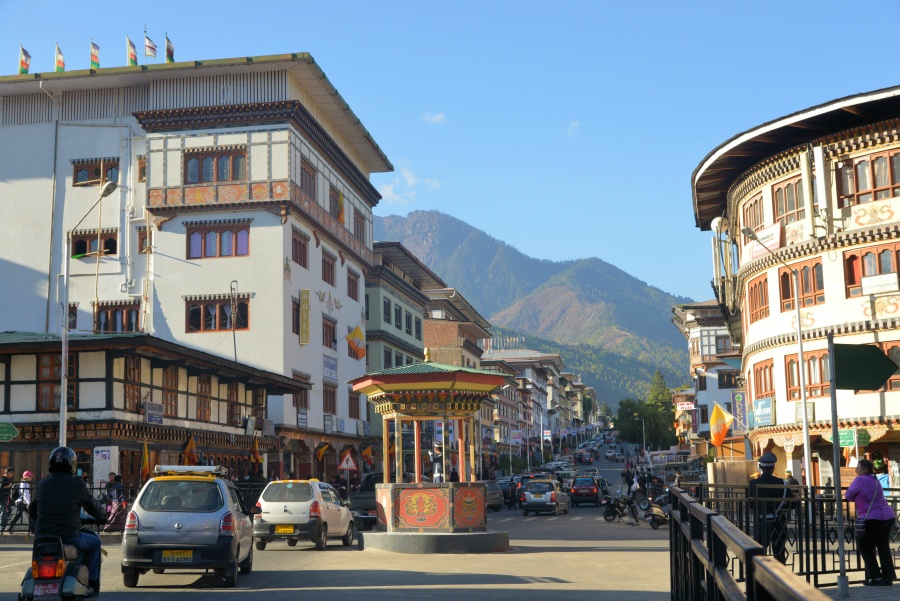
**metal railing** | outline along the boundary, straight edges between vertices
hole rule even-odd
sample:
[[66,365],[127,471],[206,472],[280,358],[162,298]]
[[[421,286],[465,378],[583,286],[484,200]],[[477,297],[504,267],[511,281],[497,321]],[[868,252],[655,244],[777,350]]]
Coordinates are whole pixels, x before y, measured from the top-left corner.
[[671,488],[670,492],[672,503],[670,526],[670,564],[671,592],[673,601],[725,600],[770,601],[796,600],[827,601],[828,597],[774,559],[765,555],[765,549],[722,515],[708,508],[681,489]]

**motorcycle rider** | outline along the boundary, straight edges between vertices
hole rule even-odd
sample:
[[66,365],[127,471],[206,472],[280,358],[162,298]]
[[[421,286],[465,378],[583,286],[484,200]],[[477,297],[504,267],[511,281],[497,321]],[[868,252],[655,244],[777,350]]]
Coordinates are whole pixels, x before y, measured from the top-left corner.
[[36,485],[32,501],[28,509],[30,518],[35,524],[36,535],[50,535],[60,537],[63,543],[75,546],[83,555],[83,563],[88,567],[89,577],[88,585],[93,591],[90,596],[98,596],[100,587],[100,570],[101,542],[98,535],[81,531],[80,509],[82,508],[99,523],[103,523],[106,518],[105,510],[91,495],[83,481],[75,476],[76,468],[76,453],[68,447],[58,447],[51,452],[48,467],[50,474]]

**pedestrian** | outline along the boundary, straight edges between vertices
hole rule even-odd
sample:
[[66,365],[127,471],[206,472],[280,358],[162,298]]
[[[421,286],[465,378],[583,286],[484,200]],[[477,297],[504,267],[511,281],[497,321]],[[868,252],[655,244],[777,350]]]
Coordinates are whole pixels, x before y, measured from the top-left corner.
[[123,530],[127,515],[127,506],[125,489],[123,484],[121,475],[115,475],[113,481],[108,489],[108,499],[110,510],[107,516],[107,521],[103,529],[105,532],[118,531]]
[[[863,518],[864,532],[856,531],[858,550],[864,561],[866,579],[865,586],[891,586],[896,577],[892,552],[890,546],[890,534],[896,519],[895,513],[887,503],[881,485],[875,476],[873,462],[866,459],[860,459],[856,468],[857,476],[849,486],[844,496],[849,501],[854,501],[857,519]],[[876,548],[879,554],[877,560],[875,553]]]
[[787,535],[786,523],[788,514],[791,509],[789,499],[793,499],[793,493],[784,485],[784,481],[772,475],[778,458],[771,452],[767,452],[760,457],[758,461],[760,476],[749,482],[749,494],[751,502],[755,504],[755,514],[756,518],[754,539],[765,548],[771,547],[772,555],[782,564],[786,563],[787,557],[786,549]]
[[[22,518],[23,514],[27,513],[28,507],[31,503],[32,498],[33,474],[29,471],[25,471],[22,476],[22,480],[18,486],[18,495],[10,494],[11,498],[15,496],[14,504],[16,512],[5,531],[12,533],[14,527]],[[29,534],[33,534],[34,530],[33,526],[33,522],[29,519]]]
[[784,481],[786,485],[799,486],[799,481],[792,476],[792,470],[788,468],[785,472],[785,479]]
[[460,481],[460,477],[458,472],[455,467],[452,467],[450,472],[448,481],[451,482],[458,482]]
[[5,531],[13,506],[13,502],[11,495],[13,489],[15,472],[14,468],[10,466],[5,469],[4,474],[0,479],[0,532]]
[[684,479],[683,478],[682,473],[680,469],[676,469],[675,476],[673,483],[673,487],[679,488],[683,488]]

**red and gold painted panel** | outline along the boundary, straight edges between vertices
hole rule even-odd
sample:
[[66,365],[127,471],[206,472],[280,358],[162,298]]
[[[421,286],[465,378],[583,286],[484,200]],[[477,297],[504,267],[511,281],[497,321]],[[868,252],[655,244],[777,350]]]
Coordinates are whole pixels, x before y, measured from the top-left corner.
[[395,489],[395,528],[400,529],[430,529],[448,530],[450,525],[450,508],[449,497],[446,490],[429,488]]
[[266,199],[270,198],[269,187],[269,183],[255,183],[251,185],[252,198],[255,200],[259,200]]
[[462,485],[458,488],[454,488],[454,501],[453,506],[454,520],[456,528],[471,530],[485,530],[487,521],[486,510],[485,489],[484,485]]
[[248,186],[245,184],[227,184],[218,186],[218,197],[220,202],[233,202],[244,201],[248,199]]
[[185,204],[210,204],[214,202],[215,198],[215,186],[194,186],[185,189]]
[[149,202],[150,206],[162,206],[165,201],[165,191],[160,189],[149,190]]
[[485,485],[478,483],[423,483],[419,484],[376,484],[376,499],[379,527],[388,532],[464,532],[485,531],[487,527],[487,513],[485,503]]
[[180,189],[167,189],[166,192],[166,204],[170,205],[174,205],[181,204],[182,200],[182,194]]

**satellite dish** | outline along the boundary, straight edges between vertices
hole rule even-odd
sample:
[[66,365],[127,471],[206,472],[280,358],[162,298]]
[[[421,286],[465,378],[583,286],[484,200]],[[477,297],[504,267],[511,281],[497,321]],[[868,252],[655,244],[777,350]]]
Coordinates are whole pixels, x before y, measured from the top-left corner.
[[722,222],[722,217],[717,217],[711,220],[711,228],[717,235],[721,233],[720,229]]

